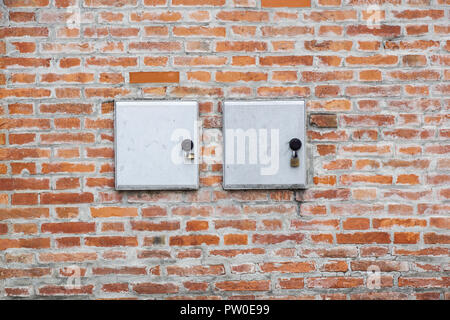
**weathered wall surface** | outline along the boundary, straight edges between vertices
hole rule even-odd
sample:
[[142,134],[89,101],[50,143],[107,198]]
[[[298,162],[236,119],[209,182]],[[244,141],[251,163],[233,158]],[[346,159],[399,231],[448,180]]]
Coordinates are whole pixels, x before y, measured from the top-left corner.
[[[0,48],[0,294],[9,297],[81,296],[85,298],[132,297],[143,298],[206,297],[210,298],[271,297],[321,299],[389,298],[398,299],[448,299],[450,183],[449,136],[450,77],[449,0],[313,0],[310,7],[302,8],[306,1],[283,1],[292,7],[277,8],[276,1],[245,0],[3,0],[1,5]],[[223,191],[221,164],[202,164],[199,192],[114,192],[113,99],[171,99],[199,100],[204,130],[204,148],[208,152],[221,135],[221,106],[224,99],[305,99],[309,111],[308,144],[313,157],[311,184],[306,191]],[[129,72],[157,71],[144,77],[145,83],[134,84]],[[80,287],[66,287],[73,269],[80,271]],[[370,278],[367,269],[376,270]]]

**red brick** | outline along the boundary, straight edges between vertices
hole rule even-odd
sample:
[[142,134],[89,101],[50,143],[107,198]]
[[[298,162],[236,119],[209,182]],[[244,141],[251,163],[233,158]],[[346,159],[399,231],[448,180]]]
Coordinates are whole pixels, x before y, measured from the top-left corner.
[[409,232],[398,232],[394,233],[394,243],[399,244],[414,244],[418,243],[420,238],[420,234],[419,233]]
[[264,8],[270,8],[285,7],[289,7],[293,8],[298,7],[311,7],[311,0],[261,0],[261,6]]
[[134,291],[139,294],[158,294],[177,293],[179,289],[179,288],[176,284],[168,283],[139,283],[134,285],[133,286],[133,291]]
[[53,173],[68,173],[79,172],[77,173],[94,172],[95,170],[95,164],[91,163],[76,163],[63,162],[59,163],[43,163],[41,169],[42,173],[46,174]]
[[322,271],[331,272],[344,272],[348,271],[348,266],[346,261],[330,261],[322,266],[321,269]]
[[30,234],[36,234],[38,230],[37,229],[37,225],[33,223],[22,223],[20,224],[15,224],[13,225],[13,229],[14,233],[21,233],[29,235]]
[[95,275],[108,275],[112,274],[117,275],[145,275],[147,274],[146,269],[145,267],[134,267],[128,266],[126,267],[113,268],[103,267],[99,268],[101,267],[92,268],[92,273]]
[[66,237],[62,238],[58,238],[56,239],[57,247],[60,248],[67,248],[78,247],[81,245],[81,241],[79,237]]
[[444,11],[442,10],[405,10],[403,11],[393,11],[393,14],[395,18],[404,19],[416,19],[429,18],[435,20],[436,20],[443,17],[444,15]]
[[189,282],[184,282],[183,285],[188,291],[206,291],[208,287],[208,283],[206,282],[197,282],[187,281]]
[[90,209],[92,218],[99,218],[120,217],[134,217],[138,216],[138,212],[136,208],[132,208],[112,207],[100,207],[96,208],[92,208]]
[[311,114],[310,117],[309,121],[310,125],[319,127],[328,128],[337,128],[337,116],[333,114]]
[[314,33],[314,29],[310,27],[296,26],[291,26],[287,27],[262,27],[261,30],[263,36],[266,37],[276,37],[285,36],[289,37],[308,34],[312,34]]
[[233,33],[237,35],[246,36],[254,36],[256,33],[256,26],[233,26],[232,29]]
[[167,231],[176,230],[180,229],[180,225],[179,221],[163,221],[159,222],[139,221],[132,221],[131,224],[132,230],[137,231]]
[[261,280],[257,281],[227,281],[219,282],[215,283],[215,288],[216,286],[217,290],[224,291],[265,291],[269,290],[270,282],[269,280]]
[[196,231],[207,230],[209,226],[208,223],[208,221],[203,221],[198,220],[194,221],[187,221],[186,224],[186,231]]
[[248,236],[245,234],[228,234],[224,235],[224,244],[227,245],[247,245],[248,243]]
[[49,189],[49,179],[23,178],[0,178],[0,190],[34,190]]
[[312,65],[313,60],[313,56],[266,56],[264,57],[260,57],[259,63],[263,66],[287,66],[308,65]]
[[440,288],[448,286],[448,277],[439,278],[441,277],[434,278],[408,277],[400,277],[398,281],[399,285],[399,287],[405,287],[424,288],[428,288],[433,287]]
[[288,241],[286,242],[302,243],[304,239],[304,234],[299,234],[296,233],[287,235],[269,234],[253,234],[252,239],[253,243],[258,244],[276,244]]
[[155,13],[151,12],[137,13],[133,12],[130,16],[130,20],[134,22],[150,21],[165,22],[172,22],[179,21],[182,17],[181,13],[179,12],[172,12],[168,11],[170,12],[157,12]]
[[362,244],[379,243],[377,244],[389,243],[391,242],[389,234],[384,232],[358,232],[356,233],[336,234],[336,239],[338,244]]
[[51,233],[82,233],[82,234],[95,232],[95,223],[81,222],[64,222],[60,223],[43,223],[40,230],[44,233],[48,232]]
[[441,217],[431,217],[430,220],[430,226],[436,228],[446,229],[450,229],[450,220],[449,218]]
[[95,136],[91,133],[52,133],[50,134],[43,134],[41,135],[41,139],[42,143],[46,144],[65,143],[93,143],[95,140]]
[[269,272],[292,273],[306,273],[315,271],[315,267],[314,263],[306,262],[276,262],[272,263],[270,262],[260,264],[260,268],[262,272]]
[[50,0],[5,0],[4,3],[7,7],[11,7],[15,8],[20,7],[45,7],[49,5]]
[[303,97],[311,95],[310,94],[310,89],[307,87],[301,87],[295,86],[297,87],[262,87],[258,88],[258,95],[262,96],[263,97],[283,97],[281,96],[290,97],[294,97],[299,96]]
[[409,267],[408,262],[388,261],[382,261],[378,260],[376,261],[355,261],[351,262],[351,269],[354,271],[365,271],[369,270],[370,267],[374,266],[378,267],[381,272],[393,272],[395,271],[404,272],[409,270]]
[[337,220],[333,220],[329,219],[325,220],[313,219],[315,220],[291,220],[291,227],[296,230],[316,230],[314,231],[321,230],[335,230],[339,229],[339,221]]
[[31,133],[17,134],[10,133],[9,136],[9,142],[10,144],[14,144],[21,145],[35,142],[36,135]]
[[240,52],[257,52],[266,51],[267,49],[267,43],[263,42],[249,41],[245,42],[245,41],[220,41],[216,43],[216,51],[219,52],[233,52],[231,51]]
[[105,284],[102,286],[102,290],[103,292],[112,293],[116,293],[127,292],[129,291],[129,287],[128,283],[107,283],[109,284]]
[[78,287],[73,288],[73,289],[66,286],[55,286],[47,285],[49,286],[45,286],[38,288],[39,295],[48,296],[70,295],[88,295],[93,293],[93,290],[94,286],[92,285],[86,285]]
[[104,236],[102,237],[86,237],[85,239],[85,243],[87,246],[104,247],[114,247],[118,246],[118,247],[122,246],[127,247],[135,247],[138,245],[137,238],[135,237],[131,237],[109,236]]
[[61,58],[59,64],[61,68],[70,68],[80,66],[81,62],[82,61],[78,58]]
[[362,287],[364,283],[363,278],[341,277],[325,277],[321,278],[307,278],[307,288],[331,288],[333,289],[338,288],[349,288]]
[[[21,53],[34,53],[36,49],[36,44],[32,42],[12,42],[16,49],[17,50]],[[11,63],[11,60],[10,61]]]
[[4,289],[7,296],[19,297],[23,297],[30,296],[31,294],[31,289],[30,287],[26,287],[14,288],[9,287]]
[[192,246],[204,244],[207,245],[218,245],[219,241],[219,237],[214,235],[187,235],[183,236],[171,236],[170,239],[170,245],[173,246]]
[[43,268],[21,269],[6,269],[0,268],[0,279],[17,278],[36,278],[48,276],[51,274],[51,269],[47,268]]
[[393,180],[392,176],[384,175],[341,175],[341,180],[340,180],[343,185],[347,185],[359,183],[372,184],[391,185],[393,181]]
[[381,24],[379,28],[370,28],[369,26],[363,25],[351,25],[347,27],[346,33],[350,36],[371,35],[383,37],[394,37],[399,36],[401,31],[401,26],[382,25]]
[[137,4],[137,0],[122,0],[118,1],[110,0],[85,0],[84,2],[86,6],[91,7],[119,7],[130,6],[134,6]]
[[216,72],[216,81],[221,82],[236,82],[241,81],[248,82],[267,81],[268,77],[266,73],[258,72]]
[[16,193],[11,195],[11,204],[14,205],[36,205],[38,202],[38,193]]
[[366,218],[347,218],[343,223],[343,229],[346,230],[366,230],[370,228],[370,220]]
[[430,233],[428,233],[424,234],[423,239],[424,237],[424,243],[429,244],[449,244],[450,242],[450,236],[447,234],[440,234],[432,232]]
[[49,33],[49,32],[48,28],[42,27],[11,27],[7,28],[0,28],[0,36],[1,38],[12,37],[48,37]]
[[85,192],[83,193],[41,193],[40,200],[41,204],[72,204],[87,203],[91,203],[95,200],[92,193]]
[[290,278],[286,279],[279,279],[278,282],[278,286],[282,289],[300,289],[304,288],[304,278]]
[[179,82],[179,72],[130,72],[129,76],[130,78],[130,83],[175,83]]
[[225,4],[225,0],[173,0],[171,5],[178,6],[222,6]]
[[28,238],[26,239],[0,239],[0,250],[4,250],[12,248],[22,248],[37,249],[41,249],[50,248],[50,239],[48,238]]
[[225,274],[225,269],[223,265],[198,265],[196,266],[183,267],[179,266],[167,266],[166,269],[168,275],[187,276],[194,276],[217,275],[221,275]]

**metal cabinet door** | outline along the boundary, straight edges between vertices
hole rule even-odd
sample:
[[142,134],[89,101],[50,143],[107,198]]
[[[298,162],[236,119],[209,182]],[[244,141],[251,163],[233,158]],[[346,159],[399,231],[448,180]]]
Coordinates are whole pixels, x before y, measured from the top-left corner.
[[[115,106],[115,185],[117,190],[161,190],[198,189],[198,156],[199,152],[198,123],[198,102],[170,101],[116,101]],[[194,160],[187,160],[184,152],[181,148],[181,144],[184,139],[191,139],[194,143],[193,151],[195,156]]]
[[[306,117],[304,101],[226,101],[224,105],[224,189],[284,189],[305,188],[307,183],[306,140]],[[293,152],[289,146],[289,141],[295,137],[301,140],[302,146],[297,153],[300,165],[292,168],[290,162]]]

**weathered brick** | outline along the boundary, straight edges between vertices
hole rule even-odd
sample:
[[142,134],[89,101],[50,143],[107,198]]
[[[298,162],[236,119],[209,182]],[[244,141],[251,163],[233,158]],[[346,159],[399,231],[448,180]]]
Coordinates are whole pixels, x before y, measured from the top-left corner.
[[338,288],[352,288],[359,287],[363,286],[364,280],[363,278],[349,277],[324,277],[320,278],[308,278],[307,283],[308,288],[329,288],[333,289]]
[[311,272],[315,270],[315,266],[313,263],[307,262],[281,262],[273,263],[267,262],[269,263],[264,263],[260,264],[260,268],[262,272],[269,272],[292,273],[306,273]]
[[264,8],[288,7],[310,7],[311,5],[311,1],[309,0],[261,0],[261,6]]
[[383,232],[367,232],[363,233],[360,232],[356,233],[336,234],[337,243],[343,244],[347,243],[348,244],[357,244],[380,243],[378,244],[385,243],[390,243],[390,234]]
[[270,281],[266,280],[261,280],[259,281],[227,281],[219,282],[215,283],[215,287],[219,290],[226,291],[265,291],[269,290]]
[[41,231],[44,233],[48,232],[51,233],[90,233],[95,232],[95,223],[79,222],[64,222],[62,223],[43,223],[41,226]]
[[219,242],[219,237],[214,235],[188,235],[184,236],[174,236],[170,237],[170,245],[177,246],[192,246],[204,244],[207,245],[217,245]]
[[120,246],[129,247],[136,247],[138,243],[136,237],[131,237],[111,236],[104,236],[100,237],[86,237],[85,239],[85,243],[87,246],[102,247],[122,247]]
[[159,283],[138,283],[140,284],[133,285],[133,289],[136,293],[141,294],[158,294],[177,293],[179,289],[179,287],[178,286],[172,283],[163,284]]

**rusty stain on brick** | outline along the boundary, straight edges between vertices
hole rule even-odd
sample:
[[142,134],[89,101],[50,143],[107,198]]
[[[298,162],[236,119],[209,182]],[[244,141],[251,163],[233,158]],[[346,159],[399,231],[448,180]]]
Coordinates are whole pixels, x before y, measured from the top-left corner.
[[310,115],[309,124],[312,126],[320,127],[321,128],[337,128],[337,118],[336,114],[312,114]]

